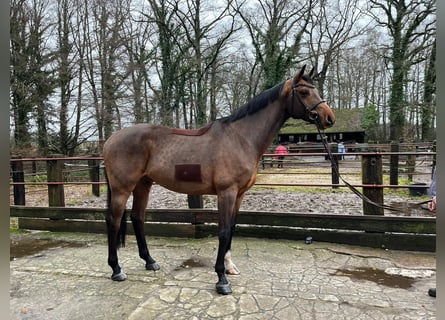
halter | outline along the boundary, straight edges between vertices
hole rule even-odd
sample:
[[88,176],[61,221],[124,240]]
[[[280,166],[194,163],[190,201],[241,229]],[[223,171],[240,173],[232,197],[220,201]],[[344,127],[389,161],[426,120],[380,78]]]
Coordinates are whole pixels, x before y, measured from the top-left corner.
[[[305,109],[304,111],[307,119],[311,122],[318,122],[319,120],[319,115],[317,112],[313,112],[319,105],[326,102],[325,100],[321,100],[315,104],[311,107],[308,107],[302,100],[298,94],[298,92],[296,95],[296,88],[301,87],[306,87],[312,89],[313,89],[317,88],[313,85],[309,84],[304,84],[300,83],[294,84],[294,78],[292,81],[292,99],[291,108],[293,107],[294,103],[295,95],[302,106],[303,105]],[[292,112],[289,113],[292,114]]]

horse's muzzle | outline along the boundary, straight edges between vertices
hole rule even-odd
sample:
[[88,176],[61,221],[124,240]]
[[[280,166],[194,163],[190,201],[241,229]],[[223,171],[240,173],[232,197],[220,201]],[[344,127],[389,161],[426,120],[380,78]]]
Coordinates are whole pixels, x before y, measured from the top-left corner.
[[335,124],[336,118],[331,108],[325,103],[324,103],[321,110],[317,113],[317,123],[323,127],[323,128],[327,128],[331,127]]

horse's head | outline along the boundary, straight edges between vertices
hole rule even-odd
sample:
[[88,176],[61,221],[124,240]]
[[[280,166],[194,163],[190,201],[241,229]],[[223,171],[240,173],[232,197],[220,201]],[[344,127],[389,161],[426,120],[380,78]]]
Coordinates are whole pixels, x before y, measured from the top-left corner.
[[289,80],[290,84],[290,93],[288,109],[289,115],[294,118],[298,118],[317,125],[321,129],[327,128],[333,126],[335,122],[335,115],[327,103],[321,98],[317,89],[312,83],[313,68],[309,74],[304,74],[305,68],[307,66],[303,66],[299,73],[296,76]]

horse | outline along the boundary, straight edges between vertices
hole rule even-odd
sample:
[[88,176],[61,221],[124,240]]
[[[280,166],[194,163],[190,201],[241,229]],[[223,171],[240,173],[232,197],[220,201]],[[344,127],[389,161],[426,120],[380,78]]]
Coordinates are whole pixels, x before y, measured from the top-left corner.
[[103,157],[108,190],[106,221],[108,246],[108,264],[112,270],[111,280],[122,281],[128,277],[122,270],[118,262],[117,249],[125,244],[125,231],[126,221],[125,212],[127,200],[133,194],[133,202],[130,216],[139,251],[139,257],[145,261],[145,269],[156,271],[161,268],[150,254],[144,234],[145,211],[148,203],[150,188],[154,182],[172,191],[192,195],[208,194],[217,196],[218,221],[218,250],[214,269],[217,275],[216,292],[224,295],[232,293],[232,288],[225,274],[239,274],[239,270],[231,259],[230,249],[236,224],[236,219],[244,194],[254,185],[259,166],[259,161],[287,119],[292,118],[300,119],[324,129],[335,124],[335,115],[326,102],[322,99],[313,83],[312,77],[314,69],[306,74],[304,65],[296,75],[261,93],[230,115],[215,120],[200,129],[181,129],[158,125],[138,124],[118,130],[107,139],[103,148]]

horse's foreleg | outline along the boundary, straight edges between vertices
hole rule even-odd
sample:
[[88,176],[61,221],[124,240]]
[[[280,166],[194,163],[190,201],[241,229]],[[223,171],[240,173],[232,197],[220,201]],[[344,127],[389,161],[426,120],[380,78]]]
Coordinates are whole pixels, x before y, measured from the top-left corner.
[[146,241],[145,236],[144,228],[145,218],[145,210],[147,206],[150,189],[152,184],[151,180],[142,179],[137,185],[133,192],[133,205],[132,209],[131,218],[132,223],[138,246],[139,255],[146,263],[146,269],[156,271],[160,269],[159,265],[156,262],[150,255]]
[[127,278],[126,274],[122,272],[118,262],[117,249],[119,244],[118,241],[118,235],[121,225],[122,218],[124,213],[126,201],[128,198],[128,196],[120,195],[113,195],[110,201],[108,211],[106,218],[107,231],[108,243],[108,263],[112,270],[112,274],[111,279],[117,281],[122,281]]
[[233,275],[239,275],[240,271],[237,267],[233,262],[231,258],[231,246],[232,240],[236,225],[236,220],[239,210],[244,194],[240,194],[236,199],[234,212],[231,217],[231,225],[230,232],[231,230],[230,238],[226,254],[224,259],[225,261],[225,270],[226,274]]
[[232,216],[235,208],[236,192],[227,191],[218,195],[218,211],[219,217],[218,228],[219,244],[217,257],[215,267],[215,271],[218,276],[218,281],[216,285],[217,292],[221,294],[228,294],[232,292],[231,287],[225,275],[225,257],[230,247],[232,231]]

